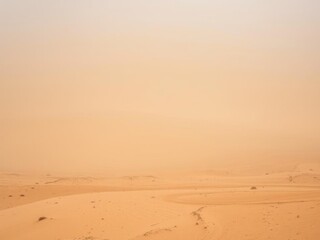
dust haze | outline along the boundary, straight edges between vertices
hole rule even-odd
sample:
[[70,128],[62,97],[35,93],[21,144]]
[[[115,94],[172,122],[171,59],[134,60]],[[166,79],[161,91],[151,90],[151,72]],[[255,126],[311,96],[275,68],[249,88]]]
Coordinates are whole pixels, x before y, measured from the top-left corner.
[[319,240],[320,230],[320,0],[270,0],[266,1],[246,0],[90,0],[0,0],[0,239],[11,240],[216,240]]
[[318,13],[319,4],[314,1],[303,3],[299,1],[271,1],[263,3],[231,1],[227,3],[200,1],[159,1],[155,2],[139,1],[134,4],[129,1],[86,2],[34,1],[27,3],[19,1],[1,1],[1,12],[0,133],[0,170],[7,171],[55,173],[53,172],[80,173],[151,172],[157,170],[174,170],[227,168],[231,171],[235,164],[242,168],[294,166],[302,162],[318,162],[320,154],[320,84],[319,59],[320,21]]

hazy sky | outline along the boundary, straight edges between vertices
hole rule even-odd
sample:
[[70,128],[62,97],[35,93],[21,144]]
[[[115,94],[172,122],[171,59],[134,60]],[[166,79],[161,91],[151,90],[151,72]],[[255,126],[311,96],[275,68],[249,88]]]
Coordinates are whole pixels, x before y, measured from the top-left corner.
[[269,162],[320,160],[320,0],[271,0],[267,1],[247,0],[212,1],[206,0],[117,0],[111,1],[63,0],[0,0],[0,170],[70,171],[75,172],[95,171],[106,172],[116,170],[148,170],[154,168],[184,168],[197,166],[203,168],[238,162],[245,165],[262,164]]

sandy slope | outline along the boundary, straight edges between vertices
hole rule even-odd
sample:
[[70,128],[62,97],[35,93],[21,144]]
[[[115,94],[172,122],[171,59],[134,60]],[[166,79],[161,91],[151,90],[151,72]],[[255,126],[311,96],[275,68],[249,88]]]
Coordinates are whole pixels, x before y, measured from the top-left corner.
[[[318,171],[299,171],[293,172],[286,172],[257,176],[218,176],[211,173],[204,173],[185,176],[129,176],[118,178],[58,178],[46,176],[41,177],[1,174],[0,185],[0,239],[13,240],[78,240],[165,239],[197,239],[202,240],[221,239],[228,240],[241,239],[310,240],[320,239],[320,184]],[[46,217],[40,221],[39,217]]]

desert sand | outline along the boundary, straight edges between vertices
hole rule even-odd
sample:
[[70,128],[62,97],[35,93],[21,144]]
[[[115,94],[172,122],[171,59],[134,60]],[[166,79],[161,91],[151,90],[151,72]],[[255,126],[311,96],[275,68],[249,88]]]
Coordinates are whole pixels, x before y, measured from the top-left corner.
[[0,240],[320,240],[320,63],[320,0],[271,0],[267,1],[241,0],[217,1],[211,0],[90,0],[49,1],[0,0]]
[[208,240],[214,239],[233,240],[263,239],[284,240],[318,240],[320,235],[320,170],[318,165],[308,166],[301,165],[288,172],[283,171],[260,174],[241,174],[211,171],[173,174],[143,175],[111,177],[61,177],[55,176],[5,173],[1,173],[0,182],[0,239],[13,240],[115,240],[165,239]]

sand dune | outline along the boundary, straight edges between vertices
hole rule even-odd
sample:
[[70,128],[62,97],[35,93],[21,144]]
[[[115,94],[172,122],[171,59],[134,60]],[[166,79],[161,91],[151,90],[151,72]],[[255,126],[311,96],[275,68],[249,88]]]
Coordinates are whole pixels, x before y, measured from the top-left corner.
[[0,240],[320,240],[320,5],[320,0],[228,0],[157,0],[68,0],[0,0]]
[[212,192],[208,191],[203,192],[195,192],[183,194],[178,194],[172,195],[167,197],[168,200],[173,202],[190,204],[217,205],[242,205],[249,204],[247,205],[260,204],[282,204],[286,203],[309,202],[313,202],[320,201],[320,188],[315,189],[310,192],[310,189],[304,190],[304,188],[295,189],[287,188],[267,188],[262,190],[257,191],[253,189],[254,191],[245,190],[241,189],[236,189],[224,191],[217,192],[217,191]]
[[[44,176],[40,177],[23,175],[1,174],[0,221],[0,239],[13,240],[100,240],[185,239],[189,240],[234,239],[274,239],[278,240],[289,239],[297,239],[316,240],[320,235],[320,226],[318,220],[320,216],[320,185],[317,180],[318,172],[306,172],[296,171],[269,175],[243,176],[208,173],[190,175],[129,176],[109,178],[64,177]],[[293,180],[289,181],[291,175]]]

